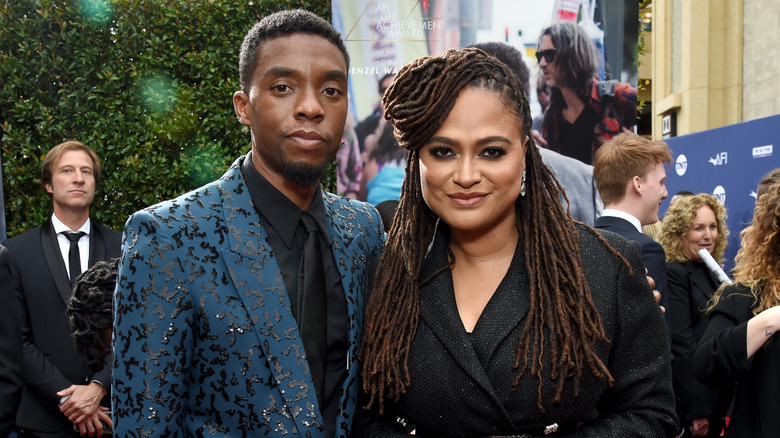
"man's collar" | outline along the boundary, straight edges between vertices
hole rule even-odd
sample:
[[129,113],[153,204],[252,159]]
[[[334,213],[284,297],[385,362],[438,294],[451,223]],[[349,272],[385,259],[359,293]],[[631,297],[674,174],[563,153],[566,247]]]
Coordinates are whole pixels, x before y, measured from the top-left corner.
[[[287,246],[289,247],[292,241],[303,211],[294,203],[271,184],[252,164],[252,152],[249,152],[241,165],[241,172],[245,179],[253,202],[258,212],[277,232]],[[321,230],[325,230],[325,208],[319,185],[316,193],[307,211],[312,214]]]
[[88,217],[85,223],[77,230],[72,230],[66,225],[53,213],[51,217],[52,224],[55,232],[57,234],[64,232],[68,232],[72,231],[79,232],[84,232],[89,236],[91,227],[90,224],[90,218]]
[[605,208],[602,212],[601,217],[615,217],[623,219],[631,223],[641,234],[642,230],[641,221],[634,216],[630,214],[620,210]]

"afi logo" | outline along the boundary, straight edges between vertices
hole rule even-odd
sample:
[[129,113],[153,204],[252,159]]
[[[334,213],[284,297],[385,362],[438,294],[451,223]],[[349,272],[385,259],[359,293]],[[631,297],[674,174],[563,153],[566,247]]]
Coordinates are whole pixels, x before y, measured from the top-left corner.
[[715,166],[723,165],[727,164],[727,157],[728,153],[726,152],[722,152],[718,154],[713,158],[709,158],[709,162]]

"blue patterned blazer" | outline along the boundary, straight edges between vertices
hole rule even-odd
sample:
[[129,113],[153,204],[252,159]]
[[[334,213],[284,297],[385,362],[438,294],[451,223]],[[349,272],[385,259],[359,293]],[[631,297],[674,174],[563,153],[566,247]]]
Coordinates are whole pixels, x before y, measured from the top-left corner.
[[[319,407],[283,278],[240,171],[241,156],[221,179],[194,191],[133,214],[126,223],[115,304],[113,395],[112,403],[116,437],[250,436],[324,436]],[[349,436],[358,388],[358,353],[363,316],[363,293],[367,260],[382,253],[385,235],[379,214],[369,204],[345,199],[322,191],[333,253],[348,303],[348,354],[344,361],[348,371],[339,404],[335,436]]]

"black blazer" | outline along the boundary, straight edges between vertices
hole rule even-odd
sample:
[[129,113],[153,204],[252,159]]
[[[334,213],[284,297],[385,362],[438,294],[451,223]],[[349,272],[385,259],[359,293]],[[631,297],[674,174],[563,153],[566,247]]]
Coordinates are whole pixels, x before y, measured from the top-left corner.
[[[59,410],[57,392],[74,384],[83,384],[96,379],[109,391],[111,386],[111,363],[98,373],[93,373],[75,348],[70,326],[65,312],[71,293],[70,283],[50,218],[42,225],[4,242],[10,253],[12,272],[21,322],[23,346],[24,389],[16,423],[21,427],[34,430],[54,432],[70,428],[71,424]],[[121,234],[93,222],[90,237],[90,250],[89,265],[120,255]]]
[[758,305],[748,288],[738,285],[731,285],[724,290],[722,298],[709,316],[709,322],[691,361],[696,376],[703,381],[712,384],[721,384],[725,381],[736,382],[736,392],[729,427],[725,433],[725,437],[780,437],[780,340],[776,332],[749,360],[747,356],[746,337],[747,323],[753,316],[753,311]]
[[726,386],[721,391],[702,383],[694,376],[690,361],[694,351],[703,335],[707,325],[704,312],[719,283],[716,278],[702,262],[688,261],[684,263],[674,262],[667,264],[669,299],[669,313],[672,332],[673,379],[679,414],[689,420],[708,417],[724,417],[730,401],[731,389]]
[[[400,436],[396,416],[415,426],[420,436],[469,437],[527,434],[543,436],[546,426],[558,424],[558,432],[546,436],[653,437],[674,436],[677,428],[671,383],[670,356],[665,324],[645,279],[637,245],[613,233],[604,232],[605,237],[631,264],[634,275],[590,232],[580,229],[581,249],[585,271],[610,344],[597,345],[597,350],[616,382],[610,388],[603,379],[596,379],[588,369],[583,371],[579,395],[575,397],[572,382],[567,381],[560,404],[553,404],[554,391],[550,382],[550,356],[544,356],[544,413],[537,411],[537,380],[535,376],[524,375],[515,390],[511,389],[518,370],[514,368],[518,340],[530,305],[528,277],[525,272],[522,245],[518,247],[508,272],[484,310],[471,335],[466,332],[460,319],[454,298],[451,272],[445,268],[420,289],[420,323],[410,350],[409,367],[411,386],[397,403],[387,402],[384,417],[358,409],[353,436]],[[447,263],[447,243],[440,231],[425,262],[421,278],[427,278]]]
[[18,408],[22,393],[22,351],[21,332],[11,274],[9,251],[0,244],[0,437],[8,436],[15,422]]
[[[640,232],[629,222],[624,219],[612,216],[601,216],[596,221],[596,228],[614,232],[629,240],[637,242],[640,246],[640,251],[642,260],[648,272],[648,275],[652,277],[656,284],[655,289],[661,293],[661,300],[659,304],[668,310],[667,283],[667,271],[666,266],[665,253],[661,244]],[[668,321],[668,311],[665,317]]]

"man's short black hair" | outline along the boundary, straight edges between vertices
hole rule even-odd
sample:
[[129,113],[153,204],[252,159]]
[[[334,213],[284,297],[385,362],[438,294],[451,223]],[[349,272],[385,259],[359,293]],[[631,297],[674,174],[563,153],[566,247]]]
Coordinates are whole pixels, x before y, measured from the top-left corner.
[[529,96],[530,90],[530,75],[529,70],[523,58],[522,53],[511,45],[501,42],[486,42],[484,43],[478,43],[471,46],[482,50],[490,55],[495,57],[506,65],[518,76],[527,96]]
[[258,62],[260,45],[269,40],[294,34],[304,34],[320,36],[329,41],[342,52],[348,72],[350,61],[349,56],[340,34],[330,23],[311,12],[299,9],[279,11],[265,17],[253,26],[245,36],[240,49],[239,72],[241,89],[246,91]]

